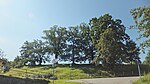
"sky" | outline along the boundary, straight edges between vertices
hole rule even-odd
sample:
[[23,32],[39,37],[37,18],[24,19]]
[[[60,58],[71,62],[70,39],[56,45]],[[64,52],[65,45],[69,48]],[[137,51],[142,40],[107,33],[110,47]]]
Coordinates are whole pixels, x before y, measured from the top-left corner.
[[[141,6],[150,6],[150,1],[148,0],[0,0],[0,49],[1,49],[5,52],[7,60],[12,60],[18,55],[19,55],[20,48],[26,40],[27,41],[32,41],[35,39],[41,39],[41,36],[43,36],[43,30],[49,29],[52,25],[57,25],[65,27],[74,26],[78,25],[83,22],[88,23],[91,18],[95,17],[99,17],[104,14],[108,13],[112,15],[114,19],[121,19],[126,27],[129,27],[130,25],[134,25],[134,22],[130,13],[130,10]],[[138,34],[136,30],[131,30],[127,29],[127,32],[135,42],[139,45],[141,41],[135,41],[138,36]],[[145,56],[145,54],[140,54],[141,59],[144,60]]]

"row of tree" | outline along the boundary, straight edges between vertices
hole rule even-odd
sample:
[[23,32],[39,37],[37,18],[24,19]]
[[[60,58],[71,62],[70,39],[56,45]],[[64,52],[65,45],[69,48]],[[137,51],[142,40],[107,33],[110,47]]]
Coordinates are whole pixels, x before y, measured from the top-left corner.
[[72,61],[73,65],[76,62],[86,62],[98,64],[100,63],[110,65],[125,63],[132,63],[140,59],[139,57],[139,53],[140,49],[136,45],[136,43],[132,40],[131,40],[129,35],[125,32],[126,28],[122,23],[123,22],[119,19],[113,19],[111,15],[109,14],[105,14],[105,15],[98,17],[92,18],[88,24],[83,23],[77,26],[71,27],[65,28],[67,27],[61,27],[56,25],[47,30],[43,30],[44,36],[42,36],[42,40],[35,40],[32,42],[25,41],[23,45],[22,45],[20,53],[21,53],[21,56],[16,57],[15,62],[13,62],[17,64],[19,63],[23,65],[27,63],[31,65],[35,65],[37,63],[40,65],[48,61],[49,62],[52,57],[61,61]]

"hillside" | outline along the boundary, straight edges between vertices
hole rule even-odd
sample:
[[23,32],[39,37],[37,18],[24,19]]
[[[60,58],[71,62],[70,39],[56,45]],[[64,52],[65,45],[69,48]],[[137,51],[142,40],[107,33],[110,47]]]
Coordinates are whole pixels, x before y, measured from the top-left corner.
[[[33,67],[29,66],[25,66],[21,68],[13,68],[8,72],[2,75],[17,77],[22,78],[40,79],[44,79],[48,80],[53,76],[57,78],[56,83],[57,84],[80,84],[78,83],[71,83],[66,81],[69,80],[77,79],[90,78],[95,78],[108,77],[112,77],[129,76],[136,76],[138,75],[137,66],[135,65],[118,65],[112,70],[106,69],[101,66],[102,65],[97,66],[91,65],[76,65],[73,67],[69,67],[69,65],[57,65],[57,66],[54,70],[54,75],[53,72],[53,68],[50,66],[37,66]],[[143,74],[149,72],[150,69],[149,68],[147,65],[141,65],[141,73]]]
[[[110,74],[106,71],[100,70],[100,68],[96,68],[89,66],[84,66],[83,64],[81,68],[79,65],[77,65],[74,67],[70,68],[69,65],[58,65],[58,67],[54,69],[55,74],[54,75],[56,78],[57,76],[57,80],[55,80],[55,84],[80,84],[82,83],[68,82],[67,80],[79,79],[86,78],[104,77],[108,77],[112,74]],[[2,75],[17,77],[22,78],[23,78],[40,79],[38,78],[43,79],[49,80],[49,78],[53,76],[53,69],[51,66],[37,66],[33,67],[25,66],[21,68],[13,68],[8,72]],[[50,81],[52,81],[51,79]]]
[[[58,78],[56,79],[79,79],[86,78],[107,77],[113,77],[113,76],[110,71],[106,71],[102,70],[101,69],[97,67],[97,68],[89,66],[83,66],[83,64],[81,68],[79,65],[78,65],[74,67],[71,68],[67,65],[60,65],[54,69],[54,76]],[[19,77],[23,78],[21,77],[36,78],[42,78],[42,76],[49,76],[49,77],[53,76],[53,68],[50,66],[38,66],[34,67],[24,66],[26,67],[18,68],[13,68],[8,72],[3,75],[12,76]]]

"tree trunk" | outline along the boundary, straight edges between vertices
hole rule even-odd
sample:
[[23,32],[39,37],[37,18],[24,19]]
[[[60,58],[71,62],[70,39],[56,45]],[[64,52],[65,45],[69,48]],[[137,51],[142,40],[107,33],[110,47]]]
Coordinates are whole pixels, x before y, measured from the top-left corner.
[[90,58],[89,60],[89,64],[91,64],[92,63]]
[[91,64],[93,62],[94,58],[94,50],[92,46],[91,51],[91,62],[92,60]]
[[74,48],[74,40],[73,42],[73,46],[72,57],[72,64],[74,65],[75,64],[75,60],[74,55],[75,57],[74,51],[75,53]]
[[[55,57],[55,59],[58,59],[58,54],[56,52]],[[58,61],[55,63],[58,64]]]
[[73,47],[72,58],[72,64],[75,64],[75,60],[74,55],[75,57],[74,53],[74,49]]
[[39,61],[39,65],[43,64],[42,63],[42,57],[40,55]]

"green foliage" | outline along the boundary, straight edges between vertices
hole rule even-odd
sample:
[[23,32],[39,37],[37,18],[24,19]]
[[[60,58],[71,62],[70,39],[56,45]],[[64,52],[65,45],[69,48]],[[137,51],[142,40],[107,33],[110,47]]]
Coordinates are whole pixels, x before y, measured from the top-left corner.
[[93,60],[95,56],[95,52],[96,52],[94,47],[92,43],[92,38],[90,34],[91,30],[90,26],[84,23],[82,23],[81,25],[80,23],[81,37],[81,47],[79,48],[82,48],[83,55],[85,56],[85,60],[88,60],[90,64],[91,63],[92,63]]
[[80,26],[76,26],[74,27],[70,27],[68,31],[68,42],[69,42],[67,50],[69,56],[70,54],[73,65],[74,64],[76,63],[74,62],[84,61],[82,59],[82,55],[80,54],[84,53],[82,51],[83,46],[82,41],[81,31]]
[[0,58],[0,62],[2,62],[2,65],[0,65],[2,72],[4,73],[9,71],[11,67],[10,68],[10,63],[6,58],[2,58],[1,60]]
[[114,65],[114,64],[118,64],[124,62],[126,54],[126,48],[125,50],[126,45],[123,43],[129,40],[130,39],[128,35],[125,33],[125,29],[124,25],[123,25],[121,20],[118,19],[114,20],[111,15],[107,14],[104,15],[98,18],[93,18],[90,20],[90,24],[92,28],[91,31],[92,40],[93,44],[97,50],[97,57],[95,59],[96,63],[99,63],[99,61],[102,61],[103,64]]
[[22,56],[17,56],[11,63],[11,67],[15,68],[19,68],[24,66],[28,61],[27,58],[26,58]]
[[137,47],[135,42],[131,40],[130,40],[126,42],[126,47],[127,51],[126,54],[127,52],[126,61],[131,63],[131,65],[133,61],[135,64],[137,60],[140,61],[139,59],[141,59],[139,57],[140,51],[139,47]]
[[5,57],[4,50],[3,52],[0,48],[0,70],[5,73],[6,72],[8,72],[9,71],[11,67],[10,66],[10,62],[5,58],[3,57]]
[[25,65],[25,63],[29,62],[31,66],[32,65],[35,65],[37,61],[37,64],[38,62],[40,66],[42,62],[43,63],[46,63],[44,62],[48,61],[48,57],[46,55],[46,49],[45,51],[46,48],[44,43],[40,40],[34,40],[33,42],[29,42],[27,41],[23,43],[25,44],[21,47],[21,51],[20,52],[22,57],[18,58],[20,57],[16,58],[16,63],[18,59],[22,59],[23,60],[19,62],[21,63],[20,65],[22,65],[23,62],[23,65]]
[[104,15],[97,18],[96,17],[91,19],[89,25],[84,23],[83,23],[78,26],[74,26],[66,28],[67,27],[61,27],[56,25],[47,30],[43,30],[44,36],[42,36],[42,39],[44,39],[44,43],[40,40],[35,40],[31,42],[26,41],[21,48],[20,54],[25,58],[26,58],[26,63],[30,61],[30,65],[35,65],[37,62],[40,65],[45,62],[48,61],[54,56],[53,58],[58,59],[60,60],[58,61],[72,61],[73,65],[76,62],[80,63],[89,61],[89,63],[95,63],[99,64],[100,62],[104,64],[111,65],[120,64],[124,62],[132,62],[136,60],[134,59],[139,59],[138,54],[139,56],[139,49],[134,42],[131,41],[129,36],[125,33],[126,27],[121,23],[123,22],[119,19],[113,19],[111,15],[107,14]]
[[43,32],[45,36],[41,37],[46,41],[46,44],[49,50],[48,49],[48,53],[53,54],[54,54],[56,59],[60,58],[58,57],[60,56],[64,54],[64,52],[63,54],[65,47],[66,49],[66,41],[67,37],[66,34],[67,32],[65,27],[59,27],[56,25],[52,27],[48,30],[44,30]]
[[145,64],[149,64],[150,66],[150,50],[149,50],[146,57],[144,62]]
[[132,84],[150,84],[150,74],[148,74],[146,75],[135,82]]
[[[131,12],[132,15],[134,20],[135,20],[136,27],[140,33],[139,39],[143,38],[147,38],[146,39],[145,41],[141,43],[142,48],[148,48],[149,52],[148,50],[148,53],[150,53],[150,49],[149,51],[150,46],[150,37],[149,39],[150,35],[150,7],[140,7],[138,8],[132,9]],[[149,57],[147,57],[146,60],[148,62]]]
[[[140,38],[144,37],[148,38],[150,35],[150,28],[149,30],[150,24],[150,7],[140,7],[138,8],[133,9],[132,8],[131,13],[135,21],[136,25],[136,26],[141,33],[140,36]],[[148,42],[146,43],[144,43],[143,46],[150,46],[150,43]]]
[[45,47],[46,49],[45,43],[40,40],[34,40],[33,44],[34,43],[33,49],[34,47],[34,51],[33,52],[35,53],[36,57],[36,62],[40,63],[38,64],[41,65],[41,63],[47,63],[45,62],[50,60],[47,58],[49,58],[46,54],[46,52]]
[[92,45],[90,33],[90,29],[89,25],[88,25],[84,23],[83,23],[81,24],[80,25],[80,26],[69,27],[69,29],[67,31],[67,48],[65,49],[65,53],[61,58],[61,59],[67,61],[65,60],[69,61],[72,60],[72,63],[75,64],[75,62],[82,62],[87,60],[92,61],[94,57],[94,53],[93,52],[94,50]]
[[78,57],[81,56],[80,53],[81,52],[80,45],[81,40],[80,37],[80,31],[79,26],[75,26],[77,27],[70,27],[68,31],[68,35],[69,33],[68,38],[68,42],[70,42],[70,44],[68,44],[68,50],[67,48],[68,52],[72,52],[70,54],[71,56],[72,54],[71,59],[73,63],[74,64]]
[[[92,28],[90,33],[92,38],[92,42],[94,46],[97,44],[100,37],[100,35],[103,31],[104,33],[104,31],[107,27],[108,25],[107,24],[109,24],[111,20],[112,16],[108,15],[110,14],[105,14],[105,15],[98,18],[96,18],[96,17],[91,19],[89,25],[90,23],[91,28]],[[107,22],[108,23],[106,23],[106,22]]]

